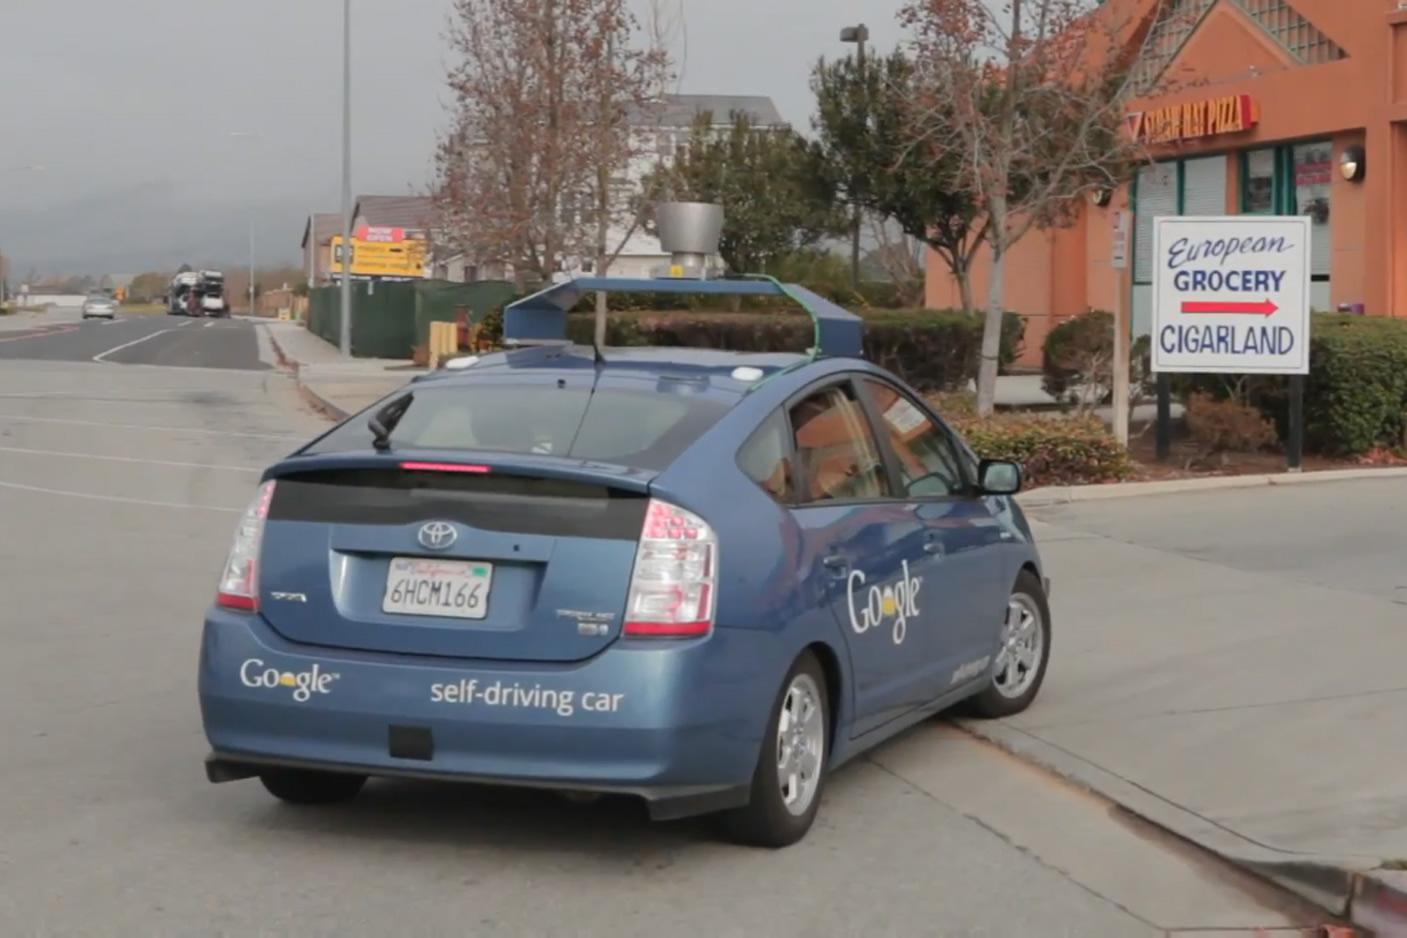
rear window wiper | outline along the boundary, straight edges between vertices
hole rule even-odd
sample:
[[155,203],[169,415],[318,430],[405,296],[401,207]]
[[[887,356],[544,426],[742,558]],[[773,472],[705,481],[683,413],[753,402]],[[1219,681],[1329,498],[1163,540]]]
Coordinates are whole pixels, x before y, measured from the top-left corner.
[[372,445],[378,451],[386,451],[390,449],[390,436],[413,402],[414,393],[407,393],[376,411],[368,420],[367,424],[373,435]]

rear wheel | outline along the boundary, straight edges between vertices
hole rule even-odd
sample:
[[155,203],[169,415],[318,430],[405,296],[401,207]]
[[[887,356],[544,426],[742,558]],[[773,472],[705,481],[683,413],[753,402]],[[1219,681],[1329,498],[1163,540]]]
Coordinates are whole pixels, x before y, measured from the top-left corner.
[[783,847],[799,841],[812,826],[820,801],[830,728],[826,679],[818,660],[808,651],[798,658],[787,676],[772,709],[758,764],[754,773],[749,804],[723,816],[727,832],[736,841],[754,846]]
[[349,800],[358,794],[367,780],[367,776],[298,769],[268,769],[261,773],[260,778],[265,788],[276,797],[286,802],[305,805],[330,804]]
[[1016,581],[1009,599],[991,684],[972,700],[971,709],[979,716],[991,718],[1010,716],[1027,709],[1038,693],[1045,676],[1051,646],[1050,615],[1046,597],[1040,578],[1024,569]]

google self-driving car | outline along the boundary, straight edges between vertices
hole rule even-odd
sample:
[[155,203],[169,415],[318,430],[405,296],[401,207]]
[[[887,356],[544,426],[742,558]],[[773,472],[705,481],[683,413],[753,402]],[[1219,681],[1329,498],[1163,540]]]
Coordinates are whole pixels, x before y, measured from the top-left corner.
[[[504,352],[460,360],[414,382],[269,468],[241,521],[204,628],[198,683],[213,782],[258,777],[273,795],[295,804],[349,800],[371,776],[406,776],[642,797],[655,819],[719,812],[734,838],[779,847],[801,838],[815,818],[827,772],[904,728],[960,702],[991,718],[1023,711],[1040,689],[1052,643],[1046,581],[1028,524],[1012,497],[1021,484],[1018,465],[978,459],[906,383],[861,358],[862,321],[805,289],[764,280],[579,280],[556,284],[507,308]],[[815,346],[802,354],[744,354],[696,349],[614,348],[567,343],[567,314],[587,292],[600,291],[770,296],[798,301],[815,320]]]

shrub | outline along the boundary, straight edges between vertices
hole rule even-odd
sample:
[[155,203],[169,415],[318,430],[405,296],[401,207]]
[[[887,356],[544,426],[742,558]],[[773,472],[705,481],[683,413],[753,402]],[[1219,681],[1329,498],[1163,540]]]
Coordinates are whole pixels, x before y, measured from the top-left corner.
[[[1407,322],[1390,318],[1316,314],[1311,326],[1310,369],[1305,392],[1306,448],[1330,456],[1357,456],[1383,446],[1390,448],[1402,446],[1407,428]],[[1221,399],[1238,395],[1273,421],[1282,440],[1288,436],[1288,379],[1282,376],[1233,377],[1204,375],[1191,377],[1179,383],[1185,393],[1205,391]]]
[[[1053,397],[1073,403],[1091,405],[1106,402],[1112,391],[1113,375],[1114,327],[1112,313],[1100,310],[1093,310],[1062,322],[1047,334],[1043,347],[1043,389]],[[1141,337],[1133,341],[1130,353],[1131,396],[1135,398],[1146,391],[1149,378],[1144,361],[1149,349],[1149,338]]]
[[1229,452],[1250,452],[1272,445],[1277,441],[1276,426],[1255,408],[1231,399],[1218,399],[1206,393],[1195,393],[1187,400],[1186,421],[1191,437],[1210,454]]
[[1075,417],[1039,416],[1017,413],[1000,413],[988,418],[954,418],[949,421],[961,433],[980,458],[1013,460],[1022,465],[1026,484],[1031,487],[1055,484],[1084,484],[1117,481],[1126,477],[1131,469],[1128,453],[1112,436],[1100,421],[1092,416]]
[[[894,372],[923,392],[958,389],[976,376],[980,353],[982,316],[949,310],[887,311],[865,314],[864,357]],[[814,334],[810,319],[798,311],[781,312],[629,313],[608,317],[606,342],[611,346],[663,346],[724,349],[749,352],[802,352],[812,345]],[[1024,330],[1024,320],[1010,313],[1003,321],[1002,361],[1014,361]],[[584,344],[591,343],[594,327],[593,313],[573,313],[568,320],[568,338]]]
[[957,390],[936,393],[929,396],[929,402],[939,415],[949,422],[966,419],[973,419],[977,417],[976,400],[976,394],[968,390]]
[[1110,382],[1113,351],[1113,317],[1109,312],[1095,310],[1066,320],[1050,330],[1043,345],[1043,387],[1049,395],[1064,400],[1079,386],[1089,384],[1107,387]]

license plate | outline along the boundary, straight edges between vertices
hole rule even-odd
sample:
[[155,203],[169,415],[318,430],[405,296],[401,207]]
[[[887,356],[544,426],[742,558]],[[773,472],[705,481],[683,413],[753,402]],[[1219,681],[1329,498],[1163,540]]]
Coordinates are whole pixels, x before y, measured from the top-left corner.
[[382,608],[384,612],[408,615],[481,619],[486,618],[493,571],[492,563],[396,557],[390,562]]

